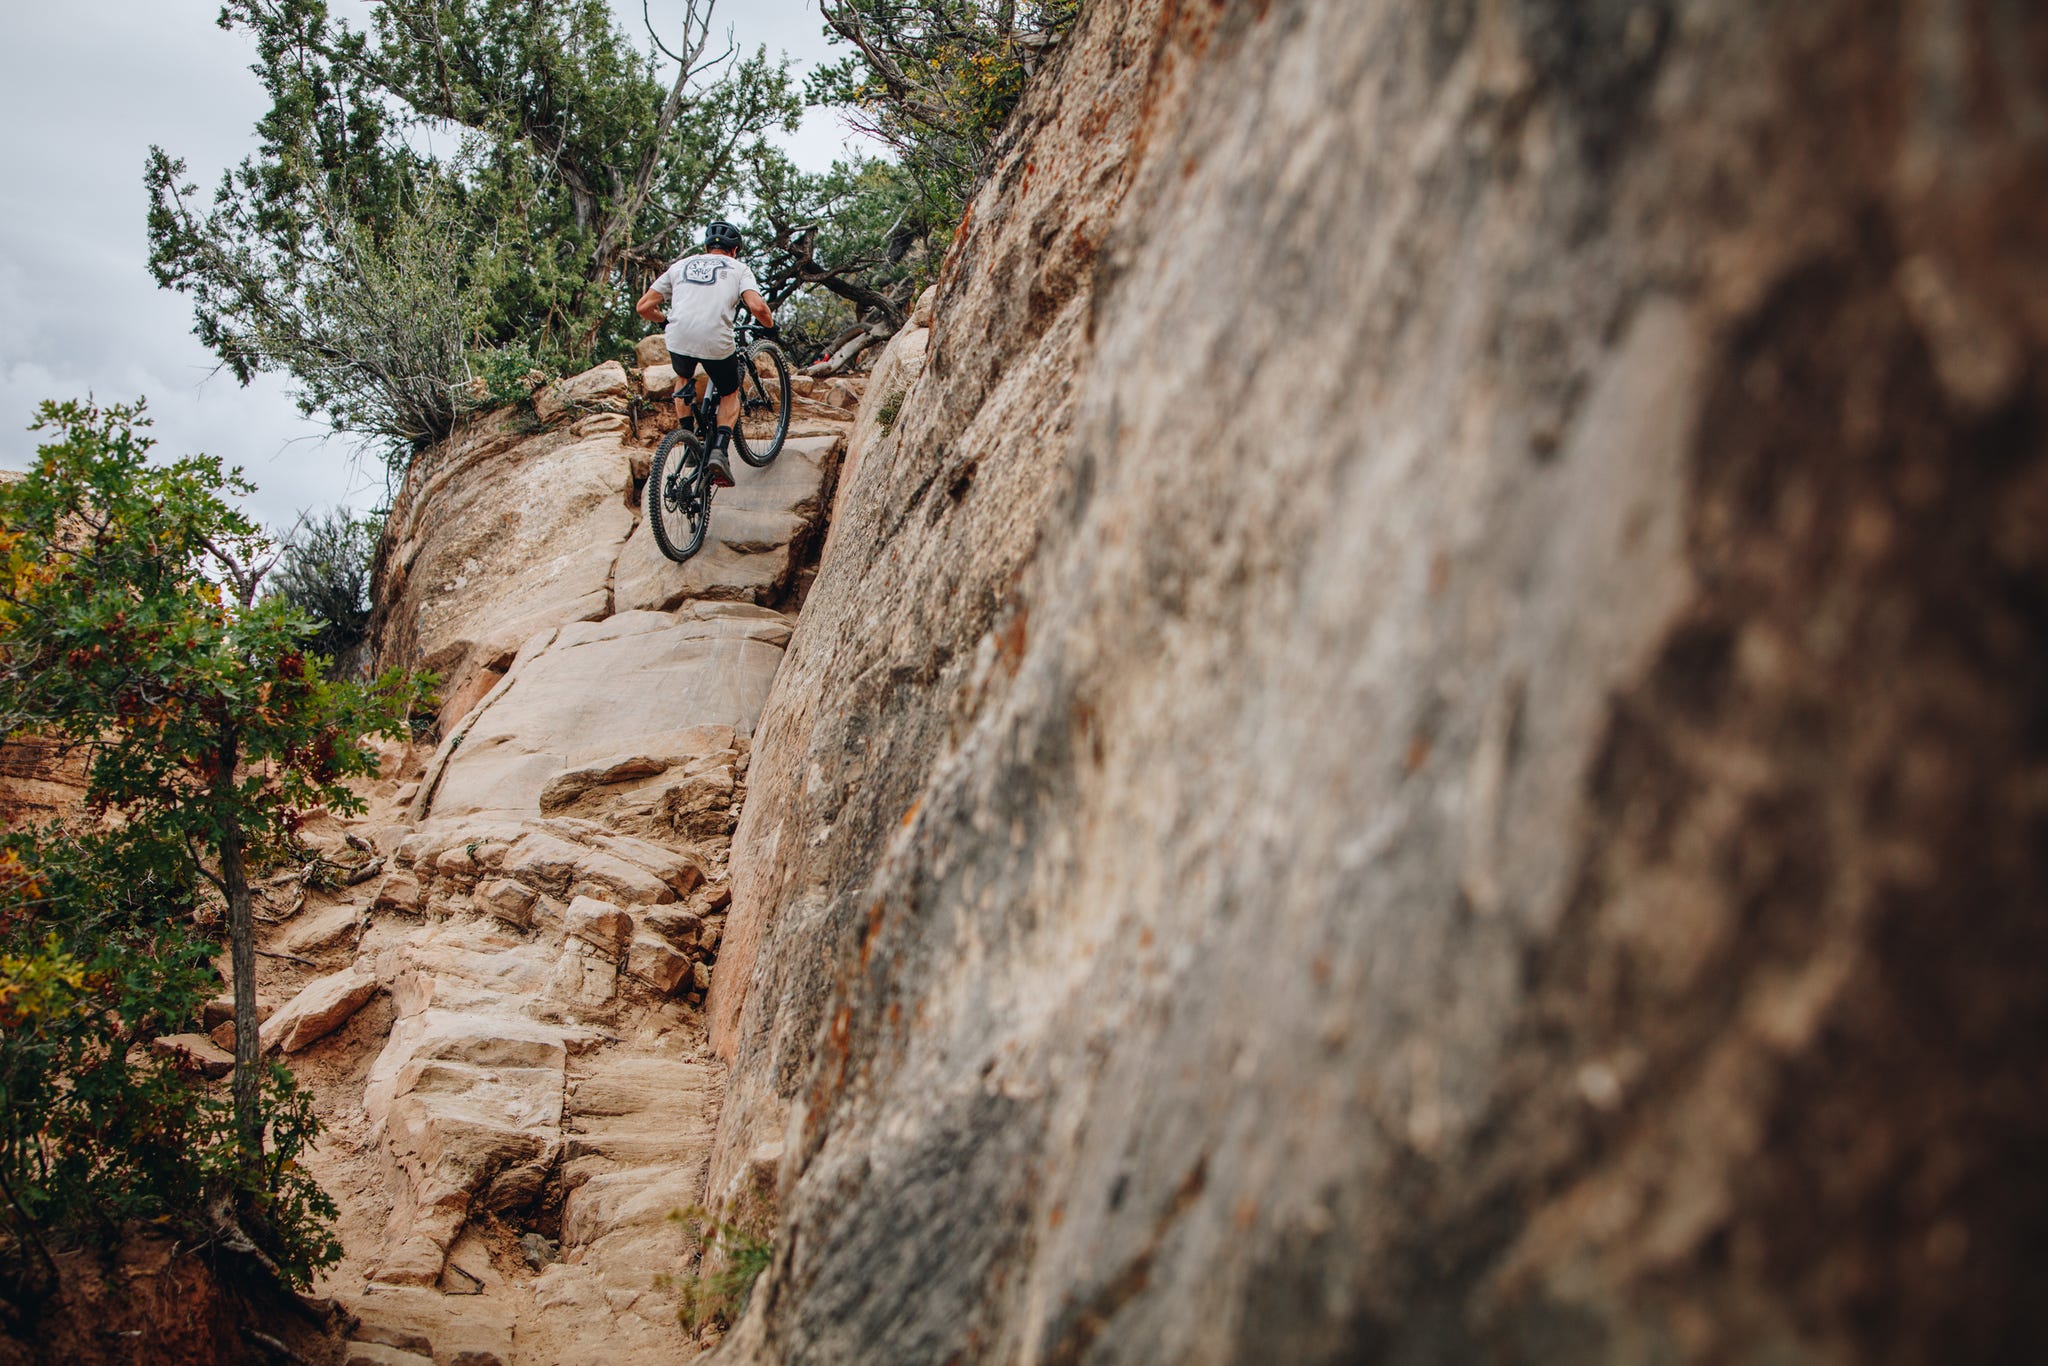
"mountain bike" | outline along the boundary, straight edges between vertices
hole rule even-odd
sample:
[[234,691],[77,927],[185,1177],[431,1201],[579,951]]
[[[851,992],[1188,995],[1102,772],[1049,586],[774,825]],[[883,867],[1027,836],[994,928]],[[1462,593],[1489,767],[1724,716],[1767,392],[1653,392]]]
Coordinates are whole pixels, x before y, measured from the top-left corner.
[[[668,559],[683,563],[700,551],[708,530],[713,489],[708,451],[716,431],[717,386],[708,384],[689,421],[663,438],[654,456],[643,494],[645,514],[657,546]],[[734,327],[740,364],[741,411],[733,435],[733,448],[747,465],[758,468],[768,466],[781,451],[788,432],[792,386],[790,362],[779,344],[746,317]]]

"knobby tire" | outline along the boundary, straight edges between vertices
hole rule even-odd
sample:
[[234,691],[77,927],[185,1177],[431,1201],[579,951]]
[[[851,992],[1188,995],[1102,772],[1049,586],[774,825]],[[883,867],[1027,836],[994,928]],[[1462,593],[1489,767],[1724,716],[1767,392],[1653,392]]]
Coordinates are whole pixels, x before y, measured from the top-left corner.
[[759,468],[770,464],[782,450],[789,428],[792,397],[792,369],[786,353],[777,343],[765,339],[752,342],[743,351],[740,378],[742,408],[739,424],[734,433],[734,448],[748,465]]
[[[653,457],[643,494],[644,513],[659,550],[673,562],[685,562],[700,550],[706,537],[710,517],[711,485],[702,468],[701,444],[693,433],[681,428],[664,436]],[[682,472],[678,487],[672,493],[665,487],[678,468]]]

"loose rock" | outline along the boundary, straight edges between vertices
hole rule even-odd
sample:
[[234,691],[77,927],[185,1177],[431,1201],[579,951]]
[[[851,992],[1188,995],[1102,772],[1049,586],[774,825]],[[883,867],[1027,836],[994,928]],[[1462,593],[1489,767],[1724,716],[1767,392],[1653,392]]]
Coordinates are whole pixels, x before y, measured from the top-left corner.
[[372,903],[373,910],[406,913],[418,912],[424,898],[421,882],[414,872],[405,868],[394,868],[387,871],[379,884]]
[[577,896],[570,903],[564,915],[564,929],[569,936],[582,940],[615,957],[624,952],[633,935],[633,919],[623,909],[609,902],[586,896]]
[[342,1025],[380,989],[377,981],[350,968],[310,982],[297,996],[262,1025],[260,1035],[263,1047],[289,1053],[299,1051]]
[[510,879],[498,878],[480,883],[473,897],[474,904],[480,909],[507,923],[523,929],[532,927],[538,897],[534,891]]
[[632,974],[664,993],[670,993],[687,980],[694,980],[691,960],[660,936],[644,933],[633,938],[630,950],[629,963]]
[[212,1078],[224,1077],[233,1069],[234,1057],[204,1034],[179,1034],[158,1037],[150,1043],[153,1050],[171,1058],[180,1066]]
[[615,361],[609,361],[579,375],[554,382],[534,396],[535,413],[544,422],[552,422],[573,411],[581,412],[596,408],[622,410],[631,397],[631,387],[623,366]]

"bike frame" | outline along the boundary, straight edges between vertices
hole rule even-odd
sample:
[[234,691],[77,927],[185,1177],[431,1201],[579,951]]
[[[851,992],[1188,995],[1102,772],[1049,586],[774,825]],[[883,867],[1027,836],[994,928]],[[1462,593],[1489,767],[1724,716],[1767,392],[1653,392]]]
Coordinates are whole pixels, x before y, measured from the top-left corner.
[[[716,436],[721,393],[707,373],[702,394],[697,396],[695,374],[689,378],[691,398],[678,391],[675,398],[686,416],[676,432],[663,440],[656,459],[662,467],[659,485],[651,481],[646,490],[647,508],[661,552],[673,561],[684,562],[699,550],[708,531],[713,493],[709,453]],[[749,407],[747,374],[754,374],[756,401],[770,403],[751,352],[761,341],[760,329],[741,325],[735,327],[736,341],[743,359],[739,392],[742,410],[734,432],[739,438]],[[787,430],[787,413],[781,406],[772,406],[777,428],[770,453],[758,461],[750,448],[736,444],[736,453],[758,469],[773,461]],[[778,387],[773,404],[784,404],[788,397],[788,361],[777,348]],[[689,529],[684,538],[672,539],[668,533],[671,512],[687,517]],[[680,456],[685,439],[694,445],[698,459],[686,475]],[[677,550],[685,538],[689,548]]]

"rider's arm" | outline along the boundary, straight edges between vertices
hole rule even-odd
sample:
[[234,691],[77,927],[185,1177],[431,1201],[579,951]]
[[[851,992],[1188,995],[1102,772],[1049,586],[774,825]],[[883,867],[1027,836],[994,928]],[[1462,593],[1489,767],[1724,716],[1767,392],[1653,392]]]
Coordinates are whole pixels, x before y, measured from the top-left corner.
[[635,308],[636,313],[646,321],[659,324],[665,322],[665,312],[666,298],[656,289],[650,288],[639,300]]
[[747,290],[742,294],[741,301],[760,326],[767,327],[774,325],[772,314],[762,295],[753,290]]

